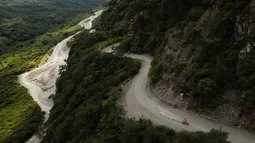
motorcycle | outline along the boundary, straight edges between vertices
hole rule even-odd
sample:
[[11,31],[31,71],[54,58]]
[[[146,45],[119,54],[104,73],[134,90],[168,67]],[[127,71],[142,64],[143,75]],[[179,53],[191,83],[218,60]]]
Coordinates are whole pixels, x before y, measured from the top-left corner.
[[181,123],[188,126],[189,124],[187,120],[188,119],[184,119]]

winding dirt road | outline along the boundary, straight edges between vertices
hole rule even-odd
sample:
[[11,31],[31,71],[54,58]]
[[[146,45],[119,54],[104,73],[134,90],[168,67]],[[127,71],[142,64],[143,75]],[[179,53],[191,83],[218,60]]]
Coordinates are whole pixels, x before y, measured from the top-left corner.
[[[184,130],[191,131],[203,131],[207,132],[214,128],[215,129],[221,129],[229,133],[229,139],[234,143],[255,143],[255,137],[244,131],[237,129],[229,127],[207,120],[197,115],[190,112],[176,109],[172,108],[165,104],[160,101],[153,96],[147,86],[148,77],[148,73],[151,66],[152,57],[146,55],[126,54],[125,56],[132,58],[141,60],[142,64],[141,68],[139,72],[134,78],[131,82],[127,90],[123,103],[124,107],[127,111],[127,117],[133,117],[138,118],[143,117],[152,120],[154,123],[168,126],[178,131]],[[68,58],[69,49],[66,44],[74,35],[72,35],[61,42],[55,47],[53,53],[49,59],[46,63],[31,71],[23,74],[19,77],[20,83],[29,90],[30,94],[33,98],[40,106],[42,110],[46,112],[45,118],[48,119],[49,112],[53,105],[53,101],[47,97],[55,93],[55,83],[59,75],[59,67],[66,64],[65,60]],[[99,11],[93,16],[89,18],[82,21],[82,22],[78,24],[82,26],[86,29],[90,29],[92,25],[91,21],[101,14],[102,11]],[[189,123],[190,121],[190,126],[186,126],[180,123],[180,122],[184,117],[188,118]],[[39,142],[38,138],[34,136],[28,141],[32,143]],[[110,49],[106,49],[103,51],[111,53],[113,51]]]
[[[154,123],[162,125],[165,125],[178,131],[186,130],[189,131],[201,131],[208,132],[212,129],[220,129],[220,128],[224,131],[229,133],[229,140],[235,143],[255,143],[255,137],[247,132],[234,128],[225,126],[206,119],[198,115],[191,112],[177,109],[173,108],[159,100],[152,95],[148,86],[147,87],[149,70],[151,66],[152,57],[145,55],[129,54],[125,54],[125,56],[135,59],[138,59],[142,61],[142,65],[140,70],[138,74],[134,77],[129,85],[126,90],[125,95],[122,100],[124,108],[127,112],[126,116],[129,117],[139,118],[142,117],[150,120]],[[188,126],[182,124],[181,122],[184,118],[188,118],[190,125]],[[102,50],[103,52],[112,53],[112,45]]]
[[[66,60],[68,59],[68,55],[70,50],[67,46],[67,42],[77,34],[80,32],[77,32],[77,33],[63,40],[55,46],[52,55],[49,57],[47,62],[34,69],[19,76],[19,81],[21,85],[27,88],[30,94],[37,103],[41,108],[41,110],[45,112],[45,123],[49,117],[49,115],[50,111],[54,104],[50,96],[55,94],[56,88],[55,84],[56,84],[57,79],[60,75],[59,76],[59,71],[61,66],[66,65]],[[92,27],[92,21],[99,16],[102,12],[102,10],[100,10],[93,15],[81,21],[78,25],[82,26],[85,29],[91,29]],[[37,143],[41,140],[35,135],[27,142],[32,143]],[[92,33],[95,30],[91,30]]]

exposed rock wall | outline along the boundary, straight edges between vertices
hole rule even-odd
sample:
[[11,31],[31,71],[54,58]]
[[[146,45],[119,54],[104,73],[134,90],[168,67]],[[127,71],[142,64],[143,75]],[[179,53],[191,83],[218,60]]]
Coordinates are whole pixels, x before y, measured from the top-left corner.
[[[242,128],[246,128],[255,121],[255,111],[251,112],[248,114],[244,112],[238,103],[239,101],[239,97],[243,94],[238,91],[231,89],[224,94],[222,104],[217,108],[213,111],[209,112],[208,116],[214,119],[219,122],[230,125],[236,126]],[[172,106],[177,108],[181,108],[185,109],[192,105],[197,103],[193,99],[190,92],[184,92],[175,87],[177,77],[174,73],[169,74],[165,68],[161,79],[156,84],[152,86],[152,91],[158,98]],[[192,61],[192,54],[201,47],[194,45],[187,45],[183,44],[185,37],[179,35],[179,33],[183,33],[180,35],[187,35],[187,27],[182,31],[174,31],[170,38],[169,37],[168,43],[165,48],[164,59],[162,62],[163,64],[167,64],[168,60],[166,58],[169,53],[176,60],[185,66],[190,64]],[[247,14],[237,16],[235,36],[238,38],[246,38],[246,46],[240,50],[239,59],[244,57],[246,53],[248,53],[255,48],[255,43],[254,39],[255,33],[255,0],[252,0],[250,4],[250,8]],[[205,40],[209,35],[209,31],[208,22],[215,18],[216,11],[218,10],[216,6],[212,6],[205,11],[196,23],[196,26],[201,29],[201,35]],[[181,75],[177,76],[181,77]]]

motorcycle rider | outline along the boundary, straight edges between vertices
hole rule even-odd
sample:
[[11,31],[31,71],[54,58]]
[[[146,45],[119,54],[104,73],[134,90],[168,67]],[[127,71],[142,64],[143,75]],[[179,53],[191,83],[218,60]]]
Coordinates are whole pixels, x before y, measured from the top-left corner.
[[187,118],[183,118],[185,119],[181,122],[184,124],[188,124]]

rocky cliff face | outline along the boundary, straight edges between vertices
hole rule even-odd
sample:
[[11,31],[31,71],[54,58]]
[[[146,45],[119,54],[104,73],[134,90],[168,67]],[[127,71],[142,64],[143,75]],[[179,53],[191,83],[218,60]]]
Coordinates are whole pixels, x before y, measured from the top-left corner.
[[[229,46],[230,48],[219,49],[222,47],[228,47],[227,43],[232,41],[222,41],[227,39],[219,36],[212,36],[214,31],[212,30],[219,20],[218,21],[220,12],[222,17],[228,15],[222,14],[224,9],[217,3],[210,6],[210,7],[203,11],[199,18],[194,21],[190,21],[182,28],[177,27],[171,30],[165,47],[160,57],[160,61],[162,64],[162,75],[161,79],[152,85],[152,90],[156,96],[172,106],[179,108],[191,108],[195,110],[200,111],[218,121],[227,124],[254,130],[252,126],[255,124],[255,112],[254,108],[248,111],[240,104],[240,98],[244,96],[246,90],[239,88],[235,80],[238,80],[240,75],[238,73],[240,67],[247,55],[254,49],[255,45],[254,37],[255,35],[255,0],[252,0],[246,8],[239,11],[236,10],[235,18],[232,17],[231,20],[235,20],[234,25],[234,30],[232,31],[230,40],[234,39],[234,43],[240,42],[238,47],[234,47],[234,44]],[[208,77],[216,82],[218,86],[223,87],[220,91],[213,94],[220,94],[212,97],[212,98],[216,99],[208,110],[204,110],[201,104],[202,97],[198,93],[199,82],[204,78],[208,78]],[[224,52],[228,51],[232,48],[236,51],[227,53],[222,56],[222,62],[227,64],[219,64],[221,61],[217,61],[215,57],[221,57],[219,52],[208,53],[214,50],[209,48],[208,43],[212,45],[216,40],[219,44],[218,49]],[[227,60],[233,52],[235,55],[231,61],[234,65],[230,70],[224,67],[228,67]],[[227,73],[234,74],[233,79],[227,79]],[[222,77],[220,75],[212,75],[218,71],[225,71],[225,73],[222,72]],[[226,78],[228,82],[225,83],[218,78]],[[206,58],[209,58],[207,63],[200,62]],[[202,56],[201,55],[204,51],[206,48],[206,54]],[[213,48],[217,48],[217,46],[213,46]],[[204,73],[201,73],[202,69]]]

